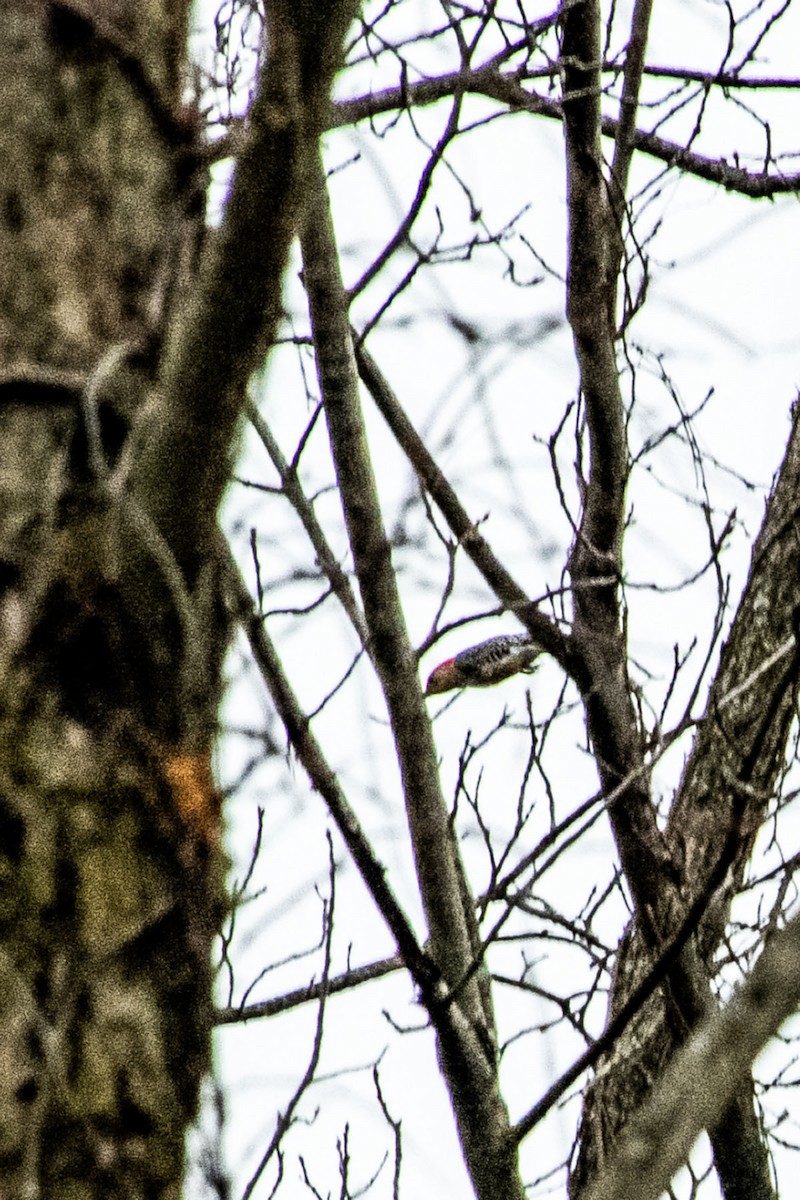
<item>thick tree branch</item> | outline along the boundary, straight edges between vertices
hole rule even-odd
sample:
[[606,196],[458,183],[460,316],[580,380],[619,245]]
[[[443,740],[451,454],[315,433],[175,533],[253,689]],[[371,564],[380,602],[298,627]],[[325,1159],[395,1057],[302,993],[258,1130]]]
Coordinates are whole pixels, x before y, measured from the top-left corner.
[[[683,870],[687,893],[701,889],[720,846],[732,824],[740,826],[741,842],[729,893],[734,894],[742,878],[754,838],[767,813],[783,763],[789,731],[794,718],[798,671],[797,655],[774,658],[768,671],[760,670],[761,664],[796,634],[800,576],[797,543],[800,515],[797,498],[800,493],[800,423],[795,405],[791,429],[781,468],[767,503],[763,524],[755,543],[747,582],[726,642],[701,725],[670,812],[667,835]],[[716,945],[720,932],[718,928],[708,932],[709,949]],[[757,674],[755,687],[740,687]]]
[[[685,904],[702,892],[725,844],[734,838],[735,850],[729,875],[699,929],[697,942],[700,959],[709,962],[723,937],[730,901],[739,888],[755,836],[765,818],[785,762],[786,747],[794,716],[799,654],[793,638],[800,582],[796,551],[797,497],[800,492],[800,434],[796,410],[785,454],[754,548],[750,573],[721,660],[707,706],[667,823],[667,836]],[[637,1109],[662,1064],[675,1029],[654,1013],[604,1069],[587,1096],[581,1147],[573,1178],[577,1193],[598,1167],[598,1145],[607,1153],[618,1130]],[[773,1195],[766,1152],[754,1108],[751,1084],[743,1084],[717,1125],[709,1131],[717,1169],[726,1196],[769,1197]],[[623,1004],[638,975],[647,970],[651,958],[632,930],[620,956],[625,968],[616,970],[611,1012]],[[680,917],[661,908],[665,928],[673,927]]]
[[330,86],[340,60],[343,37],[357,6],[352,0],[326,0],[322,4],[293,0],[276,0],[267,7],[266,56],[249,122],[248,140],[238,162],[222,228],[202,271],[195,294],[172,340],[163,371],[162,400],[143,437],[134,477],[134,497],[154,518],[177,561],[191,580],[213,529],[222,492],[228,480],[235,428],[244,402],[246,381],[272,340],[281,311],[282,280],[291,240],[300,218],[306,161],[327,118]]
[[609,239],[612,220],[600,146],[600,11],[596,0],[564,4],[562,26],[562,59],[569,218],[567,311],[574,338],[589,437],[590,469],[585,483],[583,512],[569,561],[574,609],[573,643],[579,664],[588,724],[604,787],[610,791],[629,775],[634,781],[609,813],[624,870],[636,903],[637,916],[653,949],[660,936],[652,918],[663,902],[663,887],[670,874],[669,851],[656,823],[654,810],[641,771],[643,751],[627,675],[625,642],[620,613],[621,548],[628,463],[624,416],[615,357],[613,311],[614,281]]
[[[417,665],[408,637],[383,524],[360,405],[355,362],[322,162],[318,157],[311,177],[301,242],[318,371],[343,509],[375,662],[385,696],[396,745],[421,895],[430,933],[433,954],[451,988],[468,975],[477,946],[474,913],[440,787],[432,734],[417,677]],[[456,1006],[485,1043],[486,1060],[481,1074],[463,1073],[471,1058],[451,1039],[440,1039],[439,1047],[458,1122],[465,1157],[479,1197],[522,1196],[515,1147],[509,1135],[508,1117],[498,1089],[493,1047],[496,1034],[483,969],[459,990]]]

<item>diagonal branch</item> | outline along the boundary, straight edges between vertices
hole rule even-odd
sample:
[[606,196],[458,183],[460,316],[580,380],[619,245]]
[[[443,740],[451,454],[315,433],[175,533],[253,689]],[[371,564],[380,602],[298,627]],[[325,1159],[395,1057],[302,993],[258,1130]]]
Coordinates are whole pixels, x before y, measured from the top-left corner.
[[323,798],[355,863],[368,890],[392,934],[404,963],[421,992],[425,1003],[434,1009],[442,998],[437,991],[439,974],[420,947],[411,926],[387,882],[385,868],[376,857],[357,819],[309,726],[308,720],[299,703],[284,672],[279,655],[252,600],[235,562],[229,552],[224,557],[227,588],[232,609],[246,631],[257,664],[286,730],[290,742],[313,787]]
[[134,499],[151,515],[180,566],[192,582],[214,529],[218,507],[228,480],[235,430],[244,402],[246,381],[272,340],[281,309],[282,279],[301,206],[307,157],[327,119],[330,87],[341,57],[344,34],[357,8],[353,0],[325,0],[320,4],[276,0],[267,7],[266,56],[250,118],[248,139],[238,162],[223,225],[178,330],[173,332],[162,376],[162,402],[145,427],[134,472]]
[[[763,523],[754,546],[748,579],[720,659],[703,722],[687,762],[668,820],[667,835],[681,863],[688,891],[701,889],[722,840],[736,819],[734,814],[741,795],[744,811],[740,820],[743,835],[730,886],[731,895],[741,881],[754,837],[766,815],[784,763],[786,745],[795,712],[795,698],[798,681],[797,650],[787,663],[783,650],[797,638],[800,577],[797,548],[800,483],[800,417],[796,406],[783,462],[766,507]],[[712,947],[719,931],[708,931]]]
[[[516,1148],[510,1136],[507,1116],[497,1091],[496,1070],[485,1041],[476,1030],[474,1022],[464,1017],[461,1003],[449,1003],[447,987],[436,964],[419,945],[410,924],[386,880],[386,870],[377,859],[318,744],[287,679],[278,654],[255,608],[233,558],[228,553],[223,559],[231,607],[246,629],[257,663],[285,727],[292,746],[316,791],[322,796],[357,867],[368,890],[392,934],[403,961],[415,983],[438,1036],[441,1055],[457,1103],[471,1114],[476,1127],[461,1132],[475,1147],[472,1167],[477,1174],[476,1185],[480,1197],[496,1195],[498,1187],[508,1189],[499,1193],[514,1200],[524,1200],[516,1165]],[[491,1160],[479,1158],[482,1145],[485,1153],[487,1143],[493,1151]]]
[[[432,954],[451,988],[469,971],[477,941],[473,905],[443,799],[431,729],[418,683],[416,659],[409,641],[383,523],[358,393],[357,374],[322,161],[318,156],[309,181],[307,206],[301,233],[301,247],[321,389],[342,505],[376,666],[383,689],[396,746],[421,895],[431,937]],[[499,1091],[494,1047],[496,1038],[485,970],[470,979],[450,1007],[454,1015],[462,1012],[472,1030],[469,1041],[482,1040],[485,1058],[478,1074],[473,1070],[472,1056],[453,1038],[439,1041],[442,1063],[454,1106],[465,1156],[479,1197],[523,1197],[514,1144],[509,1135],[508,1116]]]

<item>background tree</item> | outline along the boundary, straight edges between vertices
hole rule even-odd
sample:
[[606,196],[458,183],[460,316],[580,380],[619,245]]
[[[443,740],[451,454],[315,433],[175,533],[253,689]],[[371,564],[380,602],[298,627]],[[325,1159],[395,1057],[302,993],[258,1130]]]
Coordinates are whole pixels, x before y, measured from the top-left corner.
[[[726,1002],[794,898],[791,812],[795,678],[794,429],[757,465],[727,435],[724,409],[734,390],[708,348],[723,299],[709,287],[712,314],[692,330],[666,321],[667,295],[688,306],[696,297],[673,286],[667,265],[685,231],[678,204],[713,207],[706,242],[749,201],[797,191],[788,124],[798,80],[781,74],[780,47],[792,17],[780,6],[694,17],[687,8],[649,39],[649,5],[624,12],[581,2],[550,13],[514,5],[367,5],[341,75],[321,173],[308,196],[297,264],[289,273],[284,334],[255,400],[229,523],[256,600],[248,620],[251,650],[274,703],[261,725],[242,716],[261,694],[243,645],[229,712],[228,780],[247,785],[230,809],[248,873],[224,947],[225,1008],[222,1046],[263,1047],[265,1077],[283,1034],[257,1030],[255,1020],[316,1000],[305,1016],[311,1066],[288,1094],[269,1090],[284,1116],[249,1149],[245,1192],[344,1189],[389,1192],[390,1165],[356,1144],[356,1098],[373,1103],[398,1170],[395,1136],[424,1140],[430,1104],[425,1066],[402,1086],[398,1059],[420,1053],[405,989],[389,975],[403,963],[431,1023],[471,1182],[479,1196],[545,1189],[588,1194],[629,1122],[651,1155],[645,1100],[678,1048]],[[753,1044],[729,1037],[725,1089],[715,1075],[686,1146],[707,1126],[712,1158],[698,1152],[680,1187],[713,1195],[773,1195],[769,1150],[781,1146],[791,1118],[782,1112],[788,1057],[769,1079],[752,1073]],[[429,665],[495,632],[524,630],[544,649],[536,679],[427,704],[436,731],[437,763],[420,709],[414,656]],[[320,944],[313,986],[295,959],[302,920],[315,921],[310,884],[330,871],[319,821],[323,796],[349,852],[335,865],[337,922]],[[258,45],[258,16],[229,4],[216,22],[229,84],[246,76],[246,47]],[[392,934],[388,943],[365,917],[360,888],[365,884]],[[414,1195],[433,1184],[408,1150],[402,1160]],[[313,788],[280,759],[286,734]],[[228,110],[220,155],[235,147],[240,120]],[[340,1108],[341,1068],[365,1072]],[[397,900],[435,966],[410,945]],[[302,1136],[297,1117],[320,1107],[314,1130]],[[558,1113],[578,1132],[572,1155]],[[231,1094],[233,1127],[249,1106]],[[708,357],[699,371],[688,360],[699,345]],[[309,866],[298,880],[296,846]],[[680,1095],[699,1093],[696,1073]]]

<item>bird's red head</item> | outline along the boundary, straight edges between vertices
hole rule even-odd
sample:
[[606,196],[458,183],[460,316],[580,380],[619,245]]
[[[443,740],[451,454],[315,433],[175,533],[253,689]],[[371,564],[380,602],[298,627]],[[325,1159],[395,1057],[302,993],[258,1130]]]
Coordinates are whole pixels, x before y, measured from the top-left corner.
[[457,675],[454,658],[450,658],[439,664],[431,673],[428,679],[425,691],[426,697],[449,691],[458,686]]

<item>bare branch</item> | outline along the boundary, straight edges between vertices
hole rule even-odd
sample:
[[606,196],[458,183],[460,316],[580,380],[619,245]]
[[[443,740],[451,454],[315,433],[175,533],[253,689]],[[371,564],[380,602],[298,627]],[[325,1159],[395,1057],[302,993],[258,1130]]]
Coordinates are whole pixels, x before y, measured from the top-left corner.
[[652,6],[652,0],[636,0],[631,20],[631,33],[625,53],[622,94],[620,100],[620,113],[614,148],[614,156],[610,172],[612,208],[615,220],[610,249],[612,259],[609,273],[616,284],[624,251],[625,224],[627,217],[626,204],[629,172],[634,150],[634,143],[639,99]]
[[328,991],[326,986],[330,971],[335,897],[335,869],[332,840],[328,834],[330,899],[325,903],[324,921],[325,937],[322,979],[313,1044],[307,1067],[284,1111],[279,1114],[271,1140],[243,1192],[243,1200],[249,1200],[272,1157],[276,1154],[286,1133],[293,1123],[294,1114],[301,1099],[312,1083],[319,1063],[321,1053],[325,1014]]
[[220,1025],[235,1024],[259,1018],[274,1016],[320,998],[324,991],[327,996],[332,996],[404,968],[405,964],[398,955],[349,970],[344,973],[275,998],[246,1005],[233,1005],[217,1010],[214,1023]]
[[320,524],[299,480],[296,465],[287,463],[269,426],[254,404],[248,400],[247,409],[249,418],[280,477],[283,490],[299,518],[313,547],[319,563],[365,649],[369,652],[369,636],[362,612],[354,595],[350,582],[331,549]]
[[[563,109],[559,102],[526,89],[515,72],[503,72],[492,67],[461,70],[433,78],[409,83],[403,88],[391,88],[352,100],[337,102],[334,107],[334,127],[346,126],[388,112],[402,111],[408,104],[427,105],[455,94],[457,88],[495,100],[513,111],[525,111],[558,121],[563,120]],[[682,172],[722,187],[726,190],[757,199],[793,193],[800,189],[800,172],[751,171],[722,157],[710,157],[688,149],[677,142],[638,129],[630,136],[633,149]],[[619,127],[618,118],[602,116],[601,132],[604,137],[616,140]],[[800,88],[800,81],[776,80],[767,82],[770,87]],[[700,82],[711,85],[717,82],[717,76],[698,73]],[[732,86],[723,74],[718,78],[722,87]],[[658,68],[644,68],[645,73],[658,74]],[[678,74],[665,69],[664,74]]]

